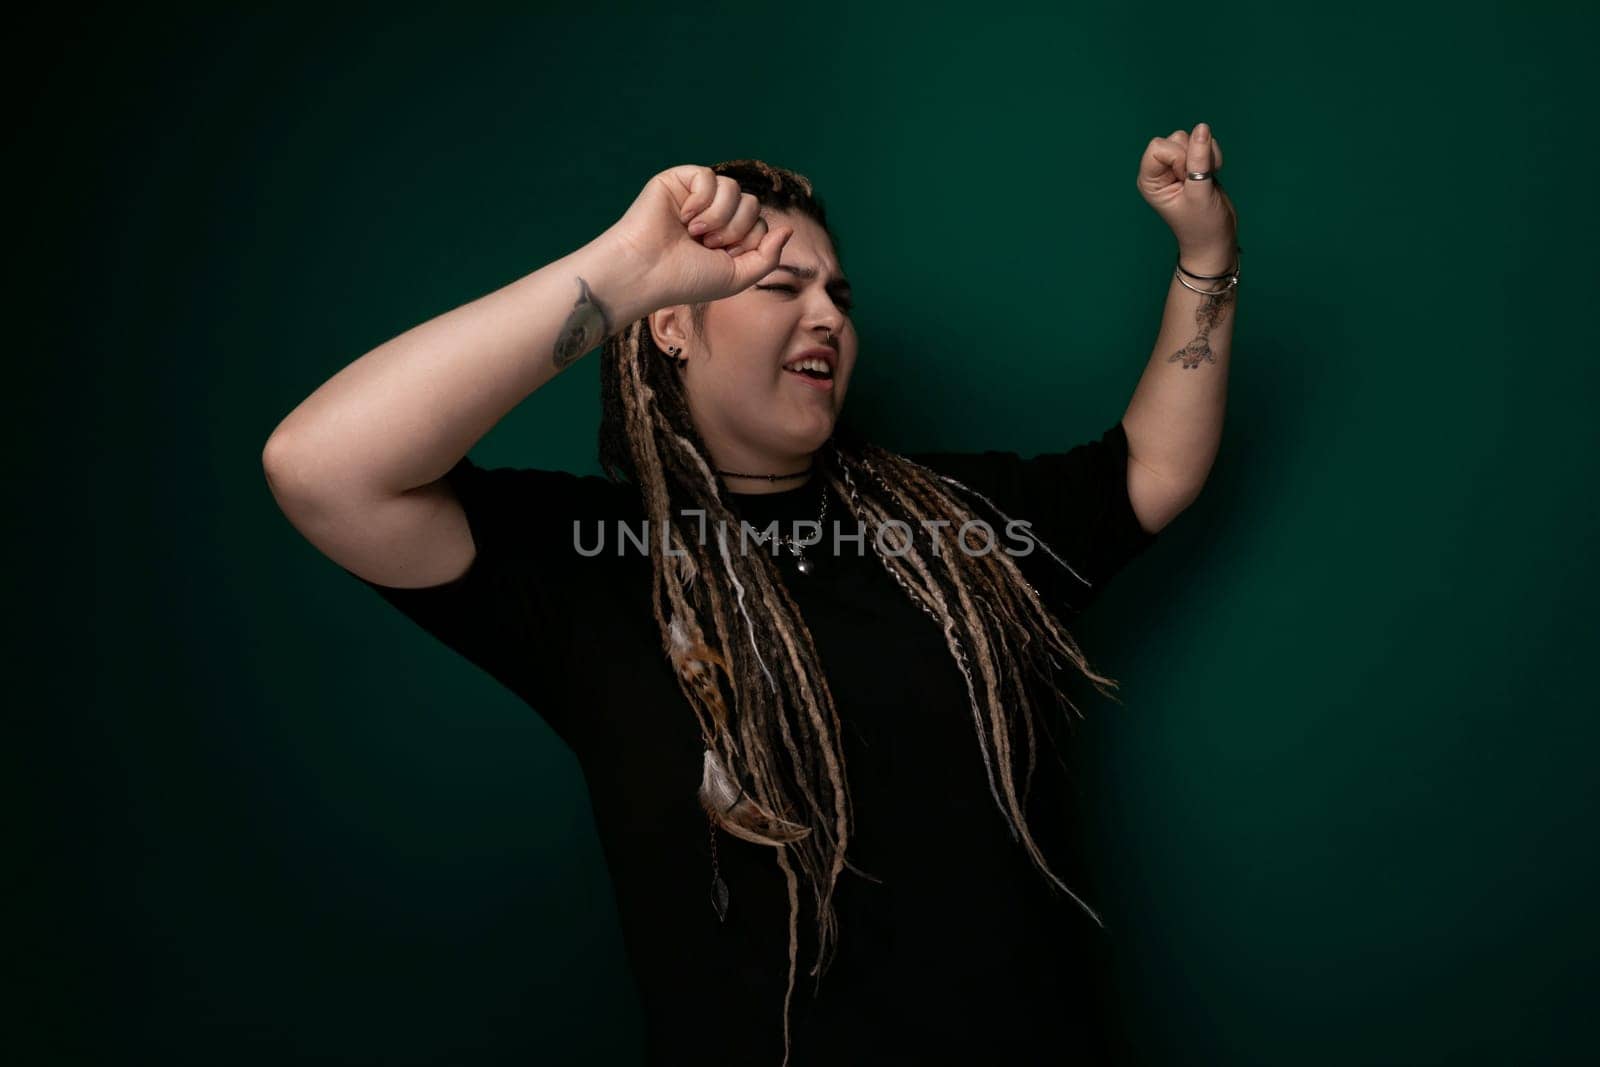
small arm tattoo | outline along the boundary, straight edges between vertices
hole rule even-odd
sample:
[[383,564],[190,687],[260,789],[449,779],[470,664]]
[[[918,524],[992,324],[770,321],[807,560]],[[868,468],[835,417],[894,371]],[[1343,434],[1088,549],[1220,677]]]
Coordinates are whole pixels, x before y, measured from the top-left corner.
[[1199,333],[1176,352],[1168,358],[1168,363],[1182,359],[1183,369],[1194,369],[1202,362],[1216,363],[1209,341],[1210,331],[1223,320],[1228,307],[1233,303],[1235,287],[1231,285],[1221,293],[1205,295],[1196,314]]
[[577,277],[580,293],[558,336],[553,355],[554,366],[559,371],[568,367],[610,335],[613,329],[610,315],[583,278]]

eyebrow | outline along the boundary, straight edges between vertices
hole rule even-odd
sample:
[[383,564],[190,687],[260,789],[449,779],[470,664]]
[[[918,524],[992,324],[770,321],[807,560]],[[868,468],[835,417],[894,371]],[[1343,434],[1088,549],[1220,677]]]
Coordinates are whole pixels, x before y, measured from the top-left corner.
[[[805,280],[809,280],[817,276],[818,272],[817,268],[781,264],[774,268],[774,271],[785,271]],[[833,280],[830,285],[835,288],[852,289],[851,282],[842,276]]]

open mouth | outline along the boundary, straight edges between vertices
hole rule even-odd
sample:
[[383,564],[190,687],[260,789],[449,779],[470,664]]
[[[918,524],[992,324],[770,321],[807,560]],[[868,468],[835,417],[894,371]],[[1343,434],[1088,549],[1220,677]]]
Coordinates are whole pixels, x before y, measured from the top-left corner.
[[807,358],[794,361],[783,368],[786,373],[803,379],[815,387],[831,387],[834,375],[833,370],[828,361],[818,358]]
[[826,375],[801,371],[791,371],[786,370],[785,374],[798,379],[799,384],[808,389],[817,391],[828,392],[832,391],[834,384],[832,377]]

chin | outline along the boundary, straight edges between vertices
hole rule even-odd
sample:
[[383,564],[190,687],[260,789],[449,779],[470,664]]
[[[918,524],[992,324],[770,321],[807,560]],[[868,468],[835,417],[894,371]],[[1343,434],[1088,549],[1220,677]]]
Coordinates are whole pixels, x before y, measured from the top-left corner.
[[795,426],[787,427],[785,432],[774,434],[771,427],[766,427],[767,433],[761,435],[774,452],[793,454],[809,454],[815,452],[825,444],[832,432],[832,420],[828,419],[826,423],[818,422],[808,426]]
[[796,450],[808,453],[814,452],[823,446],[832,434],[836,417],[831,415],[824,420],[815,421],[812,425],[798,430],[791,438],[795,443]]

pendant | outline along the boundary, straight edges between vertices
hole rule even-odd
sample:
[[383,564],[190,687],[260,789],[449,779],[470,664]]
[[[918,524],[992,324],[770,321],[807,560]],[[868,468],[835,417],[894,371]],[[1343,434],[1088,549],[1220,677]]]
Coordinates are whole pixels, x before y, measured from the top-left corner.
[[797,560],[797,568],[802,575],[809,575],[813,572],[814,566],[811,560],[801,555]]
[[729,899],[729,893],[725,882],[718,873],[714,877],[712,889],[712,902],[720,923],[725,921]]

